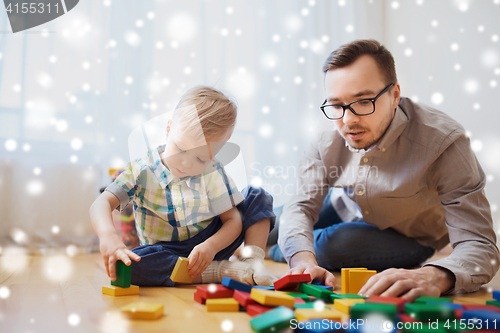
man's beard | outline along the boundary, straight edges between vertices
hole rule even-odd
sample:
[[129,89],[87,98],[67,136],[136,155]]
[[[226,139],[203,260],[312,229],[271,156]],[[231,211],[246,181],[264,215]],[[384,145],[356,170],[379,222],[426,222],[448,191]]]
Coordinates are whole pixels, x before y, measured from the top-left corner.
[[[348,127],[342,130],[342,135],[347,144],[352,148],[360,150],[362,149],[366,150],[374,145],[383,137],[391,123],[394,116],[395,112],[388,116],[380,126],[381,130],[377,132],[373,139],[372,139],[366,143],[362,144],[356,144],[356,142],[352,140],[348,140],[348,133],[357,132],[365,132],[364,136],[369,135],[370,131],[363,127],[358,126]],[[353,141],[352,143],[349,141]]]

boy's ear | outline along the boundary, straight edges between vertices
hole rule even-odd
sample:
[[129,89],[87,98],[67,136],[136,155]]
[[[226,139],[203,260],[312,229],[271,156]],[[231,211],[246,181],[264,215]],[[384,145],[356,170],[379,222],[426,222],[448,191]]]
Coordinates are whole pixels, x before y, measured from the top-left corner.
[[168,120],[166,128],[166,137],[168,138],[169,133],[171,129],[172,120]]

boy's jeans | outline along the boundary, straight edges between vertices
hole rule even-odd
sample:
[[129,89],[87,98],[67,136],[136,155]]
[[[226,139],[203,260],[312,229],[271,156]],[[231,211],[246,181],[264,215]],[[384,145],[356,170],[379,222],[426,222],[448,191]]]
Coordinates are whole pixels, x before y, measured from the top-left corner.
[[[383,230],[364,222],[355,222],[343,223],[330,202],[330,192],[325,199],[323,207],[313,231],[316,259],[319,265],[329,270],[337,270],[348,267],[364,267],[379,271],[393,267],[397,268],[418,266],[434,254],[434,249],[421,245],[414,239],[401,234],[391,228]],[[269,253],[274,261],[286,262],[278,246],[274,246]],[[283,207],[278,207],[275,211],[277,218],[277,227]]]

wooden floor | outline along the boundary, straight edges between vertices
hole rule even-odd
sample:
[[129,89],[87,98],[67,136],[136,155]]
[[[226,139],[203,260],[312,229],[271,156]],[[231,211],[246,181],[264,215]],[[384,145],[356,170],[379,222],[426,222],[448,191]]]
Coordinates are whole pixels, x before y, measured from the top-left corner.
[[[6,255],[0,256],[0,332],[111,332],[115,333],[128,332],[218,332],[230,331],[241,333],[250,332],[249,317],[245,312],[233,313],[207,313],[204,306],[193,301],[193,293],[196,286],[192,285],[173,288],[160,287],[152,288],[141,288],[138,296],[111,297],[101,293],[101,286],[110,284],[105,272],[100,253],[87,255],[67,256],[44,256]],[[129,303],[140,302],[164,303],[165,310],[162,318],[155,321],[132,321],[120,316],[119,308]],[[500,289],[500,275],[497,274],[493,281],[476,293],[454,297],[458,303],[484,304],[485,300],[491,299],[491,295],[488,291]],[[275,274],[280,276],[288,270],[287,265],[266,260],[266,266]],[[439,253],[433,259],[444,256],[448,253]],[[335,273],[338,283],[340,283],[339,273]]]

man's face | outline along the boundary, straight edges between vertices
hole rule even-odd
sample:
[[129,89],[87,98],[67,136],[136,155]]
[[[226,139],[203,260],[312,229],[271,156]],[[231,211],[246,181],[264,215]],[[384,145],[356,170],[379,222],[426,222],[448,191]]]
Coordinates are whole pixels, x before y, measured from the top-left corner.
[[[325,87],[327,98],[327,104],[347,104],[356,100],[367,98],[373,98],[379,94],[386,86],[377,64],[371,56],[364,55],[347,67],[327,71],[325,78]],[[369,115],[363,116],[357,116],[347,109],[343,118],[339,120],[334,121],[338,131],[351,147],[358,149],[366,149],[374,145],[383,135],[391,122],[394,115],[394,111],[399,102],[400,92],[399,84],[395,84],[390,90],[378,98],[375,105],[375,112]]]

